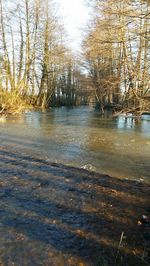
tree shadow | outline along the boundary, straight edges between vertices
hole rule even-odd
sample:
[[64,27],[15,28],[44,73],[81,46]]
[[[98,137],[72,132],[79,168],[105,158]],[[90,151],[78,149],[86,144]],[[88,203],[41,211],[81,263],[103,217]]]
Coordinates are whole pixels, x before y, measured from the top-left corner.
[[[86,170],[54,163],[50,163],[42,159],[27,156],[7,150],[1,148],[0,152],[1,156],[0,196],[0,259],[4,265],[9,265],[10,261],[16,263],[13,265],[19,265],[22,253],[22,265],[79,265],[80,261],[88,265],[146,265],[142,258],[144,248],[143,235],[137,224],[138,219],[143,214],[148,214],[149,194],[149,185],[133,181],[117,179],[117,178],[90,172]],[[123,231],[127,239],[123,239],[117,256],[119,243]]]

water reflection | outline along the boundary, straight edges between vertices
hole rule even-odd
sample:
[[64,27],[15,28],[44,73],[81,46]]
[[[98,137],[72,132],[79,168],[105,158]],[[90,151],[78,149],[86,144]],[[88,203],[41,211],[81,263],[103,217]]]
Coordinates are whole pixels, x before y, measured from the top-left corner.
[[139,178],[148,180],[150,176],[150,118],[143,116],[140,122],[136,123],[131,117],[126,118],[121,116],[117,118],[111,116],[109,112],[104,115],[106,116],[100,116],[100,113],[91,108],[85,107],[79,107],[77,108],[56,108],[52,109],[47,112],[31,112],[15,117],[8,117],[5,123],[1,124],[0,129],[0,137],[1,145],[12,145],[16,149],[20,149],[25,153],[37,155],[43,158],[50,160],[81,167],[100,172],[110,174],[116,176],[128,178],[139,179]]
[[123,116],[119,116],[117,121],[118,123],[117,122],[117,127],[121,129],[128,129],[136,127],[135,126],[135,120],[133,118],[129,117],[127,118]]

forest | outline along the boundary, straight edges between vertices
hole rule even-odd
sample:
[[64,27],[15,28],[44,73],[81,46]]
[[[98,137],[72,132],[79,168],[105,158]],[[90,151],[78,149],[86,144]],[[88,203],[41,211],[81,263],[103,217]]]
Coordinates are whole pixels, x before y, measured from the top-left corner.
[[[0,0],[0,266],[141,266],[150,265],[150,139],[150,0]],[[90,16],[84,25],[80,19],[83,14],[82,10],[88,10]],[[67,31],[66,20],[71,25],[72,35]],[[75,35],[75,46],[70,38]],[[80,33],[76,36],[75,27]],[[65,12],[67,18],[63,20]]]
[[100,1],[96,0],[84,3],[92,6],[91,19],[84,31],[84,39],[82,43],[82,53],[77,57],[67,45],[67,35],[65,31],[63,23],[57,14],[57,9],[54,1],[42,0],[28,0],[20,1],[0,0],[0,109],[0,113],[10,113],[19,112],[31,107],[37,107],[48,108],[52,106],[74,106],[93,102],[100,110],[103,114],[106,108],[112,108],[116,113],[125,112],[130,112],[138,116],[143,113],[150,112],[150,68],[149,64],[150,60],[150,6],[149,1],[145,0],[116,0],[106,0]]

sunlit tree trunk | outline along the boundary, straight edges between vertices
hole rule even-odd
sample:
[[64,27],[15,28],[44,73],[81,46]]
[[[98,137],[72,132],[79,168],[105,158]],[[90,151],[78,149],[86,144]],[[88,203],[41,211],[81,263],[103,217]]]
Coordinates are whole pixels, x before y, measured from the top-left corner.
[[0,0],[0,13],[1,11],[0,18],[1,26],[2,38],[2,42],[4,53],[4,65],[6,80],[6,90],[10,89],[9,88],[9,84],[10,84],[10,88],[13,92],[14,88],[14,83],[11,70],[11,65],[8,52],[6,41],[5,29],[4,25],[3,12],[3,5],[2,0]]

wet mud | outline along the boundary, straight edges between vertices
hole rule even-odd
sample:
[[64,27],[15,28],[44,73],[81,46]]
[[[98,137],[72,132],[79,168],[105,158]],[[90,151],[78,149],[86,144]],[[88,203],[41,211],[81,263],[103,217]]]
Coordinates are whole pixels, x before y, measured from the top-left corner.
[[38,157],[33,157],[18,150],[15,150],[8,146],[4,146],[0,148],[0,265],[9,266],[28,265],[73,266],[77,265],[81,266],[85,265],[89,266],[108,265],[148,265],[149,261],[148,255],[149,247],[144,234],[148,232],[137,223],[142,214],[149,215],[150,189],[150,185],[129,180],[122,180],[117,178],[104,175],[73,167],[66,166],[62,164],[52,163]]

